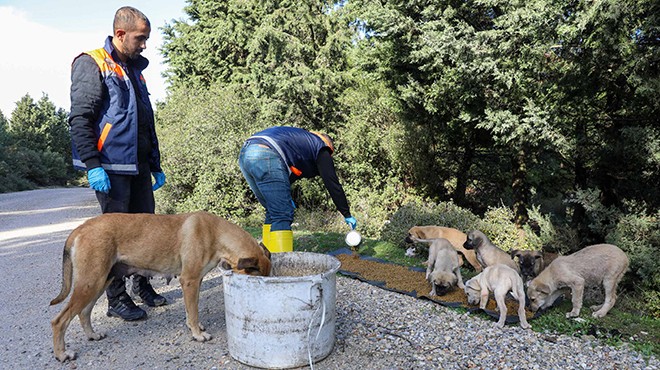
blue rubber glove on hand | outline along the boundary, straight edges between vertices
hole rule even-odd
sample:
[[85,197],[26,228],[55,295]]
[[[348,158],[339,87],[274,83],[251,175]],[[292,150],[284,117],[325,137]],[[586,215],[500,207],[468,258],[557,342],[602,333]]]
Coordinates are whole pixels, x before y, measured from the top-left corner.
[[111,186],[109,178],[105,170],[101,167],[97,167],[87,171],[88,182],[89,182],[90,188],[103,193],[109,193]]
[[153,191],[157,190],[158,189],[164,185],[166,181],[166,177],[164,173],[162,172],[152,172],[152,176],[154,177],[155,181],[155,182],[152,187]]
[[347,217],[346,216],[345,221],[351,228],[353,230],[356,228],[357,224],[357,222],[355,218],[351,216],[352,217]]

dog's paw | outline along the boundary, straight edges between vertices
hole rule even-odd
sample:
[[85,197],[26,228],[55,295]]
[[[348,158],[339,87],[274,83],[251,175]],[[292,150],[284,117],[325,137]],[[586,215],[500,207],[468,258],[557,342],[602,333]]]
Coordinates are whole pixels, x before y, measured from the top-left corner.
[[571,318],[578,317],[579,315],[579,311],[577,312],[572,311],[567,313],[566,314],[566,318]]
[[205,332],[202,332],[198,335],[193,334],[193,338],[197,341],[200,342],[204,342],[212,339],[212,336],[209,334]]
[[605,316],[606,314],[606,312],[597,311],[592,313],[592,317],[597,318],[601,318]]
[[496,325],[497,327],[501,329],[505,327],[505,321],[498,321]]
[[74,351],[68,350],[56,355],[56,357],[60,362],[64,362],[68,360],[75,360],[76,356],[76,354]]
[[521,325],[520,323],[521,328],[526,329],[531,329],[531,325],[529,323],[525,322],[522,322],[521,320]]
[[105,333],[100,333],[94,332],[87,336],[88,340],[93,341],[94,341],[100,340],[106,337],[108,335]]

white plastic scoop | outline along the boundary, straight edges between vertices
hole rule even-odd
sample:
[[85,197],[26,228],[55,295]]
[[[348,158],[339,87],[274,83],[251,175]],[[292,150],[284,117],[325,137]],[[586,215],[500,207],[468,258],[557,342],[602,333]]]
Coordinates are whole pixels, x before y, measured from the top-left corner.
[[351,247],[354,247],[359,245],[361,241],[361,235],[355,230],[351,230],[351,231],[347,233],[345,240],[346,244]]

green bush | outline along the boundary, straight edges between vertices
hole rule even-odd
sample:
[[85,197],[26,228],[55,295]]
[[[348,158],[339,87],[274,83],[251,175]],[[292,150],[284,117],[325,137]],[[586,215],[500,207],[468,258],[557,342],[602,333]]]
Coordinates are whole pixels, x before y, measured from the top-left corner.
[[647,290],[643,292],[643,297],[646,305],[646,309],[650,312],[651,316],[660,319],[660,291],[656,290]]
[[238,155],[244,141],[253,133],[267,127],[257,121],[257,110],[252,100],[244,98],[230,88],[215,87],[208,90],[178,90],[172,93],[167,104],[158,111],[158,131],[160,140],[163,170],[167,176],[167,182],[162,191],[156,191],[158,212],[173,213],[206,210],[231,219],[249,218],[253,212],[261,212],[259,204],[249,188],[240,171],[238,164]]
[[46,178],[46,183],[42,185],[64,185],[70,177],[71,172],[69,170],[69,164],[65,162],[65,159],[62,154],[49,151],[44,151],[39,153],[41,162],[47,171],[44,175]]
[[481,219],[469,211],[449,202],[442,202],[437,204],[415,200],[398,209],[390,219],[383,229],[381,239],[400,246],[405,246],[404,239],[409,228],[413,226],[434,225],[439,226],[452,227],[467,233],[471,230],[477,229],[483,232],[497,246],[506,251],[513,249],[532,250],[540,250],[545,243],[552,244],[556,239],[557,234],[548,216],[541,215],[537,208],[530,211],[530,218],[537,222],[541,230],[538,236],[529,226],[524,226],[522,230],[518,229],[513,221],[513,211],[507,207],[490,208]]
[[20,191],[33,189],[34,185],[20,175],[16,170],[15,166],[10,161],[6,161],[0,160],[0,177],[3,181],[0,181],[0,193]]
[[[646,214],[643,210],[636,213],[627,214],[621,217],[611,233],[607,235],[606,242],[616,245],[622,249],[627,255],[630,260],[630,272],[628,275],[632,274],[631,278],[644,290],[660,291],[660,249],[660,210],[653,214]],[[643,209],[643,207],[633,207],[632,208]],[[656,300],[659,294],[655,294]]]
[[514,222],[514,212],[508,207],[501,206],[494,208],[489,208],[482,219],[477,228],[489,237],[492,243],[505,251],[509,251],[514,249],[523,250],[541,250],[543,243],[542,239],[532,231],[532,229],[526,224],[522,230],[517,228]]
[[408,203],[395,212],[383,229],[381,235],[381,239],[402,247],[405,246],[404,240],[410,227],[415,226],[433,225],[438,226],[452,227],[462,231],[467,232],[479,224],[479,218],[469,211],[449,202],[442,202],[438,204],[427,202],[418,199]]

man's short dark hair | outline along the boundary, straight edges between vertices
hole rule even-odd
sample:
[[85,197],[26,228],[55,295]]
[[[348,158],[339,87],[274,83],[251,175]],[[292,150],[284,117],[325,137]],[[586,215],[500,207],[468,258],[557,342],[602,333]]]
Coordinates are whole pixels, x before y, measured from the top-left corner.
[[120,28],[126,30],[132,30],[138,23],[138,21],[142,21],[146,23],[146,25],[150,27],[150,23],[146,15],[139,10],[133,7],[129,6],[125,6],[118,9],[115,14],[113,25],[113,32]]

